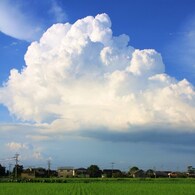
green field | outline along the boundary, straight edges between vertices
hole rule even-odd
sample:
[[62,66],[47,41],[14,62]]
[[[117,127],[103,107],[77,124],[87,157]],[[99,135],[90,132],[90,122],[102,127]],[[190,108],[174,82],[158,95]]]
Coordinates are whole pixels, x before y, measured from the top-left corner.
[[145,194],[152,195],[158,195],[163,194],[170,195],[174,194],[178,195],[189,194],[195,194],[195,179],[146,179],[144,180],[136,179],[106,180],[79,180],[73,179],[75,180],[67,180],[66,183],[0,183],[0,195],[60,195],[64,194],[75,195],[121,195],[136,194],[141,195]]

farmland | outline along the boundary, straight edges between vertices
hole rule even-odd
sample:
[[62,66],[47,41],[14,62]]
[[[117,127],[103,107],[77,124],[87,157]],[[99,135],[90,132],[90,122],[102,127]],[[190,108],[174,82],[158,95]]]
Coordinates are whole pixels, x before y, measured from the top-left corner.
[[147,194],[151,195],[153,194],[157,195],[164,194],[168,195],[171,194],[194,194],[195,190],[195,179],[186,179],[98,179],[86,179],[80,180],[74,179],[64,180],[63,183],[47,183],[43,182],[29,183],[0,183],[0,194],[9,195],[19,195],[21,194],[26,195],[30,194],[37,195],[53,195],[57,194],[59,195],[63,194],[78,195],[76,194],[83,195],[106,195],[113,194],[111,195],[142,194]]

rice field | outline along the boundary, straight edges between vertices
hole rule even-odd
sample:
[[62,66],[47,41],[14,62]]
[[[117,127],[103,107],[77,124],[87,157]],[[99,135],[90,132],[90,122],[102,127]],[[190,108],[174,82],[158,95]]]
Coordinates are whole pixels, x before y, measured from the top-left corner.
[[171,180],[167,179],[141,180],[127,179],[125,180],[104,180],[98,181],[94,180],[89,180],[89,182],[85,180],[77,182],[77,180],[72,180],[65,183],[0,183],[0,194],[5,195],[48,195],[79,195],[126,195],[131,194],[136,195],[142,195],[146,194],[151,195],[173,195],[171,194],[181,195],[185,194],[186,195],[195,194],[195,179],[177,179]]

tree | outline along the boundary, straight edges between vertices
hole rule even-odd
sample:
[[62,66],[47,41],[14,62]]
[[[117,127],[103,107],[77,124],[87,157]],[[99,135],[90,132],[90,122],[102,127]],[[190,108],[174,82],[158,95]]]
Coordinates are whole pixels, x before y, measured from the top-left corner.
[[13,169],[13,173],[15,177],[15,178],[20,177],[22,172],[23,172],[23,165],[15,165],[15,167]]
[[132,176],[135,172],[139,170],[139,168],[135,166],[133,166],[133,167],[129,169],[129,175]]
[[0,163],[0,176],[5,176],[6,172],[5,174],[5,167],[3,167]]
[[155,171],[151,169],[148,169],[146,172],[146,176],[150,178],[154,178],[155,176]]
[[191,166],[186,167],[188,168],[188,173],[193,173],[194,175],[195,171],[195,168],[194,168]]
[[94,178],[101,177],[101,171],[97,165],[91,165],[91,166],[87,168],[87,171],[90,177],[96,177]]

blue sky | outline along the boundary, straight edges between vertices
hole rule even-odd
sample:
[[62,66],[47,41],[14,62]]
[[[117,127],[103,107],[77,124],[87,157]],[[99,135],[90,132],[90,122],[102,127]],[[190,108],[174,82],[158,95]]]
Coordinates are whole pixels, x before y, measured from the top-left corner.
[[[112,1],[84,0],[80,4],[75,0],[71,1],[53,0],[46,1],[2,0],[0,4],[0,83],[0,133],[1,147],[0,152],[2,159],[6,159],[18,152],[20,156],[20,162],[26,166],[47,166],[47,160],[51,159],[52,167],[65,166],[85,167],[95,163],[102,168],[111,168],[111,162],[115,162],[116,167],[125,170],[132,166],[136,165],[144,169],[153,168],[162,169],[185,170],[188,165],[194,165],[195,139],[195,93],[194,89],[195,81],[195,8],[195,1],[191,0],[136,0],[118,0]],[[1,162],[7,166],[6,161]]]

